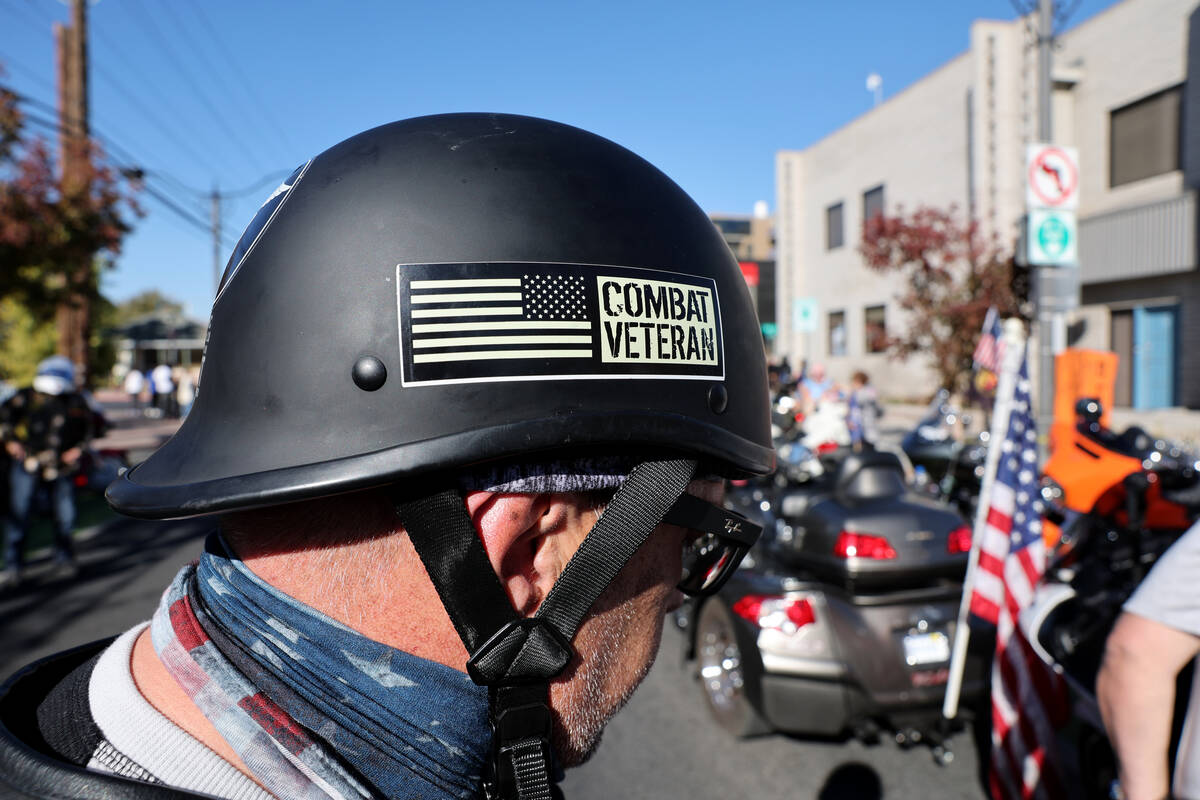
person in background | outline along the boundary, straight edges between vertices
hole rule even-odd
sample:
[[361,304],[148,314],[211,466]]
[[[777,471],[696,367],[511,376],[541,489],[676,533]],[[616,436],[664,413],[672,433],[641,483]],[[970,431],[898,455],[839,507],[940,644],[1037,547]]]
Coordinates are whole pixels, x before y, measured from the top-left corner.
[[129,397],[135,411],[140,409],[141,399],[141,395],[145,387],[146,382],[142,373],[135,368],[131,368],[125,377],[123,384],[123,390]]
[[809,367],[806,376],[799,382],[798,389],[800,395],[801,407],[806,415],[813,413],[818,405],[825,400],[835,399],[839,393],[837,386],[826,374],[824,365],[820,363],[814,363]]
[[31,508],[39,483],[46,484],[51,495],[55,537],[55,559],[59,574],[70,578],[76,571],[72,534],[75,517],[74,489],[71,478],[92,435],[92,413],[84,397],[75,387],[75,370],[70,361],[61,355],[40,362],[32,385],[16,392],[0,408],[0,439],[11,462],[8,475],[9,510],[5,520],[5,567],[0,576],[0,587],[11,588],[20,583]]
[[1200,798],[1200,682],[1193,678],[1187,716],[1176,754],[1173,786],[1168,769],[1177,675],[1200,654],[1200,595],[1195,582],[1200,572],[1200,523],[1194,525],[1166,551],[1128,601],[1108,638],[1096,688],[1101,714],[1118,760],[1119,784],[1111,796],[1134,800],[1165,798]]
[[175,394],[178,413],[181,419],[186,418],[195,399],[196,389],[195,372],[181,368],[177,371],[176,380],[176,390]]
[[848,426],[850,431],[852,446],[856,451],[872,447],[877,440],[878,434],[878,421],[883,412],[879,403],[877,391],[870,384],[868,374],[860,370],[853,374],[848,395]]
[[175,387],[170,366],[164,363],[159,363],[151,372],[150,379],[155,400],[155,405],[165,416],[177,416],[175,405]]

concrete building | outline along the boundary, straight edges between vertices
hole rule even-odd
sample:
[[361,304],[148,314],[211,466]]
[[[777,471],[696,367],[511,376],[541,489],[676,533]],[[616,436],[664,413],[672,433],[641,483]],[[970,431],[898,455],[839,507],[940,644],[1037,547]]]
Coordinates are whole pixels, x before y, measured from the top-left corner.
[[718,229],[738,261],[747,284],[766,340],[770,342],[776,337],[775,242],[774,219],[769,215],[766,202],[761,201],[756,204],[754,215],[710,213],[710,218]]
[[[895,333],[908,324],[896,302],[902,280],[867,270],[857,250],[866,217],[920,206],[955,207],[1005,243],[1015,246],[1024,209],[1025,146],[1038,140],[1037,52],[1027,20],[974,22],[965,53],[807,149],[777,154],[777,351],[828,363],[832,375],[844,379],[854,369],[865,368],[886,394],[915,397],[930,394],[936,380],[924,362],[893,362],[879,350],[879,330]],[[1071,316],[1071,344],[1117,351],[1123,364],[1117,387],[1118,404],[1146,407],[1181,405],[1200,408],[1200,359],[1182,345],[1200,337],[1200,278],[1197,274],[1195,186],[1200,185],[1200,80],[1187,81],[1189,66],[1200,64],[1200,23],[1196,0],[1124,0],[1061,35],[1054,59],[1053,141],[1079,148],[1079,250],[1082,308]],[[796,312],[813,306],[813,318]]]

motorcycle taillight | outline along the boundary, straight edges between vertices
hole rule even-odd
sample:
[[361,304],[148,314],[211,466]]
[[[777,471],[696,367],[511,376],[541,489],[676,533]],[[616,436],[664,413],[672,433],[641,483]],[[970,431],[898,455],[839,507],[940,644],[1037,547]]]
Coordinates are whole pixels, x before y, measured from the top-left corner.
[[746,595],[735,602],[732,608],[734,613],[761,628],[776,629],[788,634],[816,621],[814,611],[808,598],[792,598],[768,595]]
[[879,560],[893,559],[897,557],[897,553],[885,537],[842,530],[839,535],[833,550],[835,556],[842,558],[861,558]]
[[950,532],[947,539],[947,551],[951,554],[965,553],[970,551],[972,539],[972,530],[967,526],[963,525]]

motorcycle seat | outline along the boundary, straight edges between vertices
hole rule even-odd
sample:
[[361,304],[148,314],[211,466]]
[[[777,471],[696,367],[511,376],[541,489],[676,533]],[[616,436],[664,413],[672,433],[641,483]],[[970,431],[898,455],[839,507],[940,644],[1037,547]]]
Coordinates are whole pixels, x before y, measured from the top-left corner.
[[902,496],[906,490],[903,467],[897,456],[893,453],[874,451],[862,451],[848,454],[840,465],[835,482],[835,494],[849,501],[859,501]]

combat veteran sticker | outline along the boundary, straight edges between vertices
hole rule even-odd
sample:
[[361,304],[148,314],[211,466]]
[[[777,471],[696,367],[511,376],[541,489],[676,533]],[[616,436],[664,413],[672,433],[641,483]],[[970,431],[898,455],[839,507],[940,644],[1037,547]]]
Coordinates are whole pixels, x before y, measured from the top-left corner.
[[723,379],[725,373],[718,290],[711,279],[665,271],[609,266],[542,263],[397,265],[397,297],[404,385],[520,380],[627,378]]

